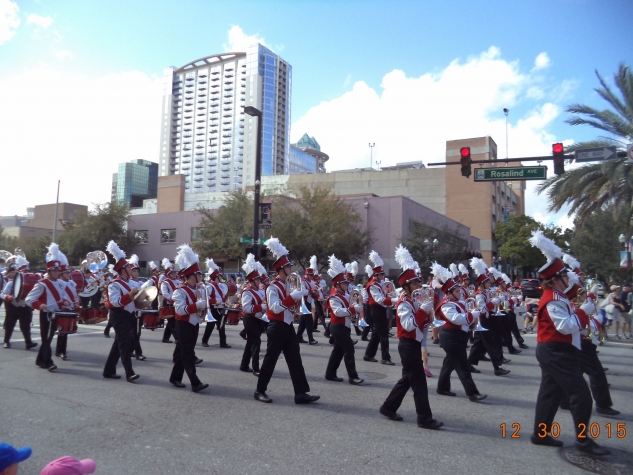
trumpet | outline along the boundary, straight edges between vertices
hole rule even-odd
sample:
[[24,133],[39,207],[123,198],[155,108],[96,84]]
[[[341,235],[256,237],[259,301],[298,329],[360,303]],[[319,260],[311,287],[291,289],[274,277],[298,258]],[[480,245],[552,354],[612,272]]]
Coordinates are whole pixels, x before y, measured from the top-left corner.
[[[352,289],[349,293],[349,306],[351,307],[359,305],[363,306],[363,299],[362,295],[360,291],[356,289]],[[361,327],[369,327],[364,318],[364,311],[361,310],[360,314],[356,314],[351,317],[352,324],[355,326],[357,325]]]
[[[287,276],[286,280],[287,286],[287,293],[290,294],[297,290],[302,290],[302,285],[301,278],[298,273],[294,272]],[[288,309],[295,315],[304,314],[310,313],[305,306],[303,302],[303,296],[301,301],[294,304],[292,308]]]
[[433,303],[434,299],[434,291],[429,288],[421,288],[413,291],[411,295],[412,299],[417,302],[419,306],[429,303]]
[[[466,299],[466,303],[468,312],[471,312],[477,310],[475,298],[469,297],[471,298]],[[488,329],[482,326],[480,321],[481,320],[477,319],[477,325],[474,331],[488,331]]]
[[197,314],[198,316],[206,321],[212,323],[217,321],[213,316],[209,307],[209,298],[207,289],[205,284],[202,282],[197,284],[196,293],[197,301],[205,301],[205,307],[201,309],[198,309]]

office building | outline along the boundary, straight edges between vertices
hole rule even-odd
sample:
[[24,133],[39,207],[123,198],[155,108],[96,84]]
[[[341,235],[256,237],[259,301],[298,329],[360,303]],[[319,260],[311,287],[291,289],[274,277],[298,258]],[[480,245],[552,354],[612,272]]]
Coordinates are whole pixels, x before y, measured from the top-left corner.
[[244,114],[243,107],[251,105],[263,113],[262,175],[281,175],[289,173],[289,146],[292,69],[288,63],[261,44],[254,44],[245,51],[219,54],[202,58],[179,67],[166,68],[162,109],[159,173],[160,177],[178,174],[184,175],[186,193],[209,193],[230,191],[254,184],[257,143],[257,119]]
[[139,208],[143,206],[143,200],[148,199],[156,198],[157,194],[158,172],[158,164],[145,160],[134,160],[118,165],[118,173],[113,174],[112,201],[122,205],[126,205],[132,208]]

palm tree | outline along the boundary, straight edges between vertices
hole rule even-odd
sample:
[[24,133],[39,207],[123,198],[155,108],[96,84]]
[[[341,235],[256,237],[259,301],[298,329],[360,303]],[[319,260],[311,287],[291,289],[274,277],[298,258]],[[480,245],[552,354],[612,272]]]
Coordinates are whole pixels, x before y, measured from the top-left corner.
[[[628,217],[626,234],[629,235],[630,222],[633,215],[633,168],[629,163],[627,158],[618,158],[598,163],[588,164],[548,179],[537,188],[538,194],[547,190],[550,211],[559,211],[565,204],[570,206],[569,215],[576,214],[578,224],[595,210],[605,207],[613,207],[614,212],[622,212]],[[618,150],[625,150],[627,144],[633,142],[633,76],[629,67],[621,64],[614,78],[618,91],[613,91],[596,70],[601,87],[594,89],[612,108],[600,111],[582,104],[572,104],[565,111],[574,114],[567,122],[572,125],[587,125],[608,133],[611,136],[600,136],[594,140],[575,144],[567,148],[567,153],[582,148],[616,146]]]

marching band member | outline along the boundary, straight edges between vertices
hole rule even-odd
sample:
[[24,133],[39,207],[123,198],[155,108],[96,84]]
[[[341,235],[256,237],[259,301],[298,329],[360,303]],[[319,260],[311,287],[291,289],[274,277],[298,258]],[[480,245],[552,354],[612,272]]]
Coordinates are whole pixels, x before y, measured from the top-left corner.
[[57,329],[54,312],[68,307],[71,303],[66,299],[65,284],[59,279],[61,266],[57,244],[51,242],[46,257],[46,265],[47,273],[43,279],[36,283],[25,299],[27,305],[36,310],[40,310],[40,333],[42,342],[36,360],[36,365],[53,373],[57,368],[52,359],[51,343]]
[[[512,323],[514,322],[514,327],[518,328],[516,324],[516,315],[514,311],[515,307],[519,305],[520,302],[519,297],[511,296],[510,291],[512,287],[512,281],[505,273],[501,273],[501,279],[498,285],[501,290],[505,293],[506,305],[505,318],[503,321],[502,332],[503,344],[507,347],[510,354],[518,354],[522,351],[513,346],[512,341],[513,327]],[[521,337],[521,340],[517,339],[517,344],[521,345],[523,340]]]
[[175,320],[175,326],[176,350],[174,354],[174,365],[168,382],[179,388],[185,388],[182,378],[186,371],[192,386],[192,391],[197,393],[205,389],[210,385],[201,382],[197,375],[195,366],[197,358],[195,354],[195,346],[199,333],[199,324],[203,321],[198,312],[207,308],[209,304],[206,300],[198,299],[198,289],[199,257],[186,243],[178,247],[178,254],[174,261],[181,267],[180,276],[183,282],[173,293],[173,299],[176,313]]
[[394,365],[389,354],[389,331],[387,319],[387,307],[392,306],[394,302],[387,294],[383,283],[385,276],[384,267],[383,269],[384,262],[377,252],[371,251],[368,259],[374,264],[371,284],[368,285],[369,303],[372,335],[369,342],[363,359],[370,362],[376,362],[375,355],[376,355],[379,342],[381,347],[381,363],[387,365]]
[[[77,288],[76,283],[71,278],[71,270],[69,267],[68,260],[65,254],[60,251],[59,253],[59,257],[61,265],[60,271],[60,276],[65,285],[65,298],[67,298],[70,303],[70,307],[77,310],[80,306],[80,303],[76,288]],[[58,333],[55,355],[57,357],[61,357],[63,361],[68,359],[67,352],[67,343],[68,335],[66,334]]]
[[[143,354],[142,348],[140,344],[140,338],[142,327],[142,318],[139,310],[137,309],[134,313],[136,319],[133,328],[132,351],[132,356],[135,356],[137,360],[143,361],[147,359]],[[140,268],[138,263],[139,259],[137,255],[135,253],[127,260],[130,267],[131,275],[129,282],[130,286],[138,288],[140,292],[144,286],[139,279],[139,274]],[[150,279],[147,286],[151,285],[151,279]]]
[[325,289],[325,285],[322,280],[317,263],[317,257],[312,255],[310,262],[310,266],[313,271],[313,281],[315,285],[315,291],[313,296],[314,304],[314,315],[313,332],[321,332],[318,328],[319,319],[324,329],[324,337],[329,338],[328,328],[326,322],[325,310],[324,307],[326,303]]
[[[355,260],[353,262],[345,264],[346,274],[346,278],[349,284],[350,289],[356,289],[356,277],[358,273],[358,264]],[[357,337],[362,335],[362,331],[357,322],[354,326]],[[357,340],[353,340],[354,344],[358,342]]]
[[208,347],[208,340],[217,324],[221,348],[232,348],[227,343],[225,327],[226,323],[224,309],[220,309],[226,302],[226,291],[222,289],[220,269],[212,258],[207,258],[206,262],[209,274],[209,281],[207,287],[209,290],[209,299],[211,306],[211,312],[216,322],[207,322],[202,340],[202,347]]
[[433,302],[425,303],[420,307],[418,302],[412,296],[413,292],[421,287],[422,280],[415,271],[416,264],[407,249],[400,245],[395,252],[395,257],[403,272],[397,277],[397,282],[403,290],[396,304],[396,315],[397,335],[399,339],[398,349],[402,364],[402,377],[396,384],[379,410],[381,414],[394,421],[403,421],[402,417],[397,411],[409,389],[413,389],[413,395],[416,409],[418,426],[427,429],[436,430],[443,426],[443,423],[433,418],[428,398],[428,390],[422,361],[420,357],[422,346],[422,342],[426,340],[428,326],[432,321],[430,314]]
[[[549,434],[563,394],[567,395],[577,437],[576,446],[579,450],[596,455],[605,455],[611,452],[599,446],[589,436],[589,431],[582,430],[582,425],[588,428],[592,410],[592,400],[589,388],[584,378],[580,361],[581,333],[589,324],[587,315],[594,310],[593,303],[587,302],[573,313],[569,300],[564,293],[569,284],[568,272],[561,259],[563,253],[557,245],[539,230],[533,232],[529,242],[535,247],[539,248],[547,259],[547,263],[538,270],[543,292],[537,312],[538,322],[536,356],[541,368],[542,378],[536,403],[534,431],[531,437],[532,444],[559,447],[564,444]],[[585,438],[579,438],[581,430]]]
[[297,336],[299,343],[307,343],[303,338],[303,332],[306,331],[308,338],[308,343],[311,345],[315,345],[319,343],[313,337],[313,330],[314,322],[312,314],[313,314],[313,294],[316,287],[314,283],[314,271],[310,266],[305,270],[305,274],[302,278],[301,281],[303,292],[303,301],[305,308],[311,313],[304,313],[303,305],[300,305],[301,314],[297,331]]
[[5,284],[0,294],[0,299],[5,302],[4,339],[4,348],[11,348],[10,340],[15,327],[16,322],[19,322],[20,329],[24,337],[27,350],[37,347],[39,345],[31,340],[31,336],[32,308],[28,306],[24,300],[17,300],[12,296],[14,275],[18,272],[28,271],[28,262],[23,256],[17,255],[12,261],[8,262],[5,269],[4,280]]
[[363,306],[365,322],[369,325],[363,328],[361,336],[361,340],[365,341],[369,341],[368,336],[372,326],[371,321],[371,317],[369,305],[369,294],[368,289],[372,282],[373,271],[371,265],[365,265],[365,272],[367,275],[367,283],[361,290],[361,294],[363,297]]
[[165,272],[159,277],[160,291],[162,296],[159,316],[166,318],[165,328],[162,340],[163,343],[173,343],[170,339],[171,335],[174,334],[175,326],[175,312],[172,295],[180,283],[177,279],[177,273],[174,266],[168,258],[163,258],[161,263]]
[[435,312],[437,317],[445,322],[439,332],[440,345],[446,354],[438,380],[437,393],[441,395],[456,396],[450,389],[450,375],[455,370],[470,401],[477,402],[485,399],[488,395],[480,394],[472,378],[467,359],[466,348],[468,341],[468,332],[470,327],[476,324],[481,312],[476,310],[469,312],[465,303],[461,301],[462,291],[458,284],[453,280],[451,272],[435,262],[432,267],[433,274],[441,285],[441,290],[445,295],[437,307]]
[[291,309],[300,301],[304,291],[297,289],[288,295],[286,280],[291,273],[292,265],[287,256],[288,252],[278,239],[272,237],[264,243],[276,259],[272,266],[278,273],[276,278],[266,291],[266,300],[268,317],[270,321],[267,328],[267,350],[262,364],[254,398],[260,402],[271,403],[272,399],[265,394],[279,356],[283,352],[290,374],[294,389],[296,404],[305,404],[317,401],[320,396],[307,394],[310,390],[302,363],[299,344],[296,335],[293,324],[294,317]]
[[480,373],[481,371],[475,368],[487,352],[490,358],[496,376],[504,376],[510,373],[510,370],[505,370],[501,365],[508,360],[504,361],[501,343],[497,318],[493,313],[495,308],[500,302],[499,297],[491,297],[491,278],[488,273],[485,262],[479,258],[473,257],[470,261],[470,265],[477,276],[476,284],[478,287],[475,298],[476,302],[476,308],[480,314],[479,318],[481,326],[488,330],[475,331],[474,341],[471,347],[468,362],[471,373]]
[[349,282],[345,274],[346,268],[341,261],[333,255],[329,257],[328,275],[332,278],[332,286],[335,292],[328,300],[328,305],[330,312],[330,333],[335,343],[326,369],[325,380],[340,382],[344,380],[336,374],[342,360],[344,360],[350,384],[359,386],[364,380],[359,377],[355,367],[354,350],[354,344],[351,337],[351,330],[352,318],[360,314],[362,310],[362,304],[350,305]]
[[[259,361],[259,356],[261,344],[261,336],[264,329],[264,323],[262,319],[267,310],[265,299],[265,291],[260,289],[261,277],[258,266],[253,254],[249,253],[242,268],[246,275],[246,279],[249,284],[242,292],[241,303],[244,314],[243,321],[246,334],[246,344],[244,350],[240,367],[240,371],[247,372],[252,372],[255,376],[259,376],[260,372]],[[248,366],[252,361],[252,369]]]
[[[160,287],[159,283],[160,275],[160,270],[157,265],[154,261],[150,261],[148,264],[151,270],[151,275],[149,279],[143,284],[142,289],[144,289],[149,286],[153,286],[157,288],[157,289],[160,294]],[[151,310],[158,310],[158,305],[159,301],[158,297],[152,301]]]
[[111,379],[121,379],[116,373],[117,364],[120,359],[126,373],[127,382],[132,382],[139,378],[138,374],[134,373],[132,366],[131,358],[133,335],[133,327],[136,323],[134,298],[140,289],[130,284],[131,271],[125,254],[114,241],[109,241],[106,250],[117,260],[112,270],[120,275],[108,285],[109,318],[115,331],[115,338],[104,368],[103,377]]

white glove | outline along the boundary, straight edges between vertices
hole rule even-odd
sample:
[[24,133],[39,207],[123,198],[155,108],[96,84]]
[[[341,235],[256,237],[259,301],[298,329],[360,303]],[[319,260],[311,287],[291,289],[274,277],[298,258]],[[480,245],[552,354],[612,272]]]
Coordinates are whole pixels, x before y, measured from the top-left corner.
[[579,308],[582,310],[588,315],[592,315],[596,311],[595,306],[592,301],[588,300]]
[[517,298],[519,302],[523,301],[523,296],[521,295],[517,297]]
[[207,302],[203,300],[200,300],[196,302],[196,307],[200,310],[207,308]]
[[476,319],[478,319],[480,316],[480,312],[476,310],[475,310],[471,312],[470,312],[472,316]]
[[262,304],[261,306],[262,310],[263,313],[267,312],[267,304],[263,303]]
[[293,299],[297,301],[301,299],[303,296],[303,291],[301,290],[294,290],[290,295]]
[[356,312],[356,314],[360,314],[361,310],[362,312],[363,307],[361,305],[358,305],[354,306],[354,308]]
[[501,301],[497,298],[493,298],[491,301],[494,305],[498,305],[500,302]]
[[48,309],[46,305],[41,305],[39,308],[40,311],[44,312],[48,312]]
[[433,308],[433,302],[425,302],[421,307],[423,311],[424,311],[428,314],[430,314]]

